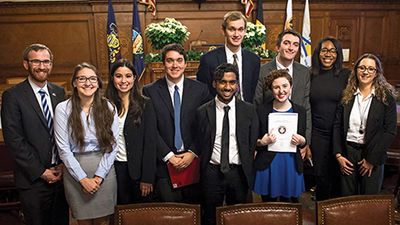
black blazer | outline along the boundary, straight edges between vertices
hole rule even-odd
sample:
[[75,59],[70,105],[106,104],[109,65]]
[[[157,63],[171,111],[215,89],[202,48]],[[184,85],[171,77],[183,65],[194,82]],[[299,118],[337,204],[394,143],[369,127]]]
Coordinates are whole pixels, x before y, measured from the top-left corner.
[[[268,168],[276,155],[276,152],[272,152],[268,151],[268,146],[256,147],[257,153],[256,158],[254,164],[254,169],[262,171]],[[269,132],[268,127],[268,115],[273,112],[273,100],[267,103],[264,103],[257,108],[257,112],[259,119],[260,124],[259,127],[259,134],[258,138],[261,139],[265,134]],[[298,130],[298,134],[299,134],[305,137],[306,127],[306,113],[305,108],[292,102],[291,101],[293,112],[298,114],[298,122],[297,126]],[[303,161],[300,153],[300,149],[298,145],[297,150],[295,157],[296,170],[299,174],[303,172]]]
[[[2,98],[2,108],[1,115],[4,140],[7,147],[11,152],[14,157],[15,164],[14,171],[14,177],[16,184],[19,188],[32,188],[47,184],[47,182],[40,178],[46,168],[50,168],[51,163],[52,151],[53,145],[50,138],[50,134],[47,128],[47,123],[37,99],[27,79],[26,80],[10,88],[3,93]],[[53,109],[53,113],[57,104],[65,99],[65,90],[59,86],[48,82],[47,84]]]
[[[386,93],[387,97],[387,105],[386,105],[375,97],[373,97],[368,115],[365,132],[365,141],[366,147],[362,155],[369,163],[375,166],[377,165],[381,165],[386,161],[387,155],[387,150],[390,146],[395,138],[397,127],[397,115],[395,98],[388,93]],[[349,123],[350,114],[355,101],[354,96],[353,99],[346,105],[339,104],[337,108],[333,131],[333,154],[341,153],[343,156],[347,157],[346,141]]]
[[[166,164],[161,160],[171,151],[176,154],[177,152],[174,146],[174,135],[175,131],[174,126],[174,111],[172,102],[165,76],[152,83],[147,85],[143,89],[143,94],[151,98],[155,110],[157,125],[157,177],[168,178],[168,170]],[[197,155],[200,155],[194,144],[196,128],[195,120],[196,114],[196,109],[210,99],[209,91],[206,85],[197,81],[184,77],[183,93],[181,107],[181,131],[185,152],[190,149],[192,151]]]
[[[252,104],[236,99],[236,131],[238,148],[243,170],[246,176],[249,187],[251,183],[252,167],[258,132],[258,118],[254,107]],[[216,110],[215,99],[211,100],[197,109],[197,116],[199,121],[198,132],[198,145],[201,150],[201,174],[205,171],[210,162],[215,140],[216,130],[216,123],[221,121],[216,121]]]
[[156,164],[156,142],[157,138],[156,133],[156,117],[153,105],[151,99],[146,99],[140,125],[134,124],[132,116],[129,113],[129,109],[124,125],[124,134],[126,145],[127,156],[129,173],[132,179],[141,181],[141,182],[154,184],[155,178],[155,174],[157,169]]
[[[258,80],[260,68],[260,61],[259,57],[255,54],[249,51],[242,48],[242,75],[243,79],[242,83],[243,89],[243,99],[248,102],[252,102],[256,88]],[[212,96],[216,96],[216,90],[212,85],[214,78],[214,72],[217,66],[223,63],[227,63],[225,47],[221,47],[205,54],[201,57],[200,62],[197,73],[197,80],[206,84],[207,84],[209,89]]]

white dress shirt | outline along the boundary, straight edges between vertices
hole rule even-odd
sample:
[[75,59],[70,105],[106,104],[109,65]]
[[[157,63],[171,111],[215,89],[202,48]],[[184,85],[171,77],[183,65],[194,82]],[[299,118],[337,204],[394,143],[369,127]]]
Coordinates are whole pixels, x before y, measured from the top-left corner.
[[233,55],[236,54],[237,56],[237,64],[239,72],[239,77],[240,93],[242,97],[243,100],[243,86],[242,82],[243,78],[242,67],[243,58],[242,57],[242,53],[241,49],[236,53],[234,53],[225,45],[227,63],[233,64],[234,60],[234,59]]
[[[288,70],[289,75],[292,77],[292,85],[293,83],[294,85],[293,70],[293,59],[292,62],[289,67],[286,67],[279,63],[280,62],[276,59],[275,58],[277,67],[278,70]],[[289,97],[290,100],[291,98],[292,93],[293,85],[292,86],[291,91]]]

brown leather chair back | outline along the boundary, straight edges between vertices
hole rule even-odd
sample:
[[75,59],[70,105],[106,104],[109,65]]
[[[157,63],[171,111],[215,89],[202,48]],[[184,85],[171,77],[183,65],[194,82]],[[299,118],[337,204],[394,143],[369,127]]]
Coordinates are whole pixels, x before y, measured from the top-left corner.
[[297,203],[252,203],[250,204],[244,204],[229,206],[217,207],[216,211],[217,215],[217,225],[243,225],[247,224],[256,225],[266,225],[264,224],[273,225],[302,225],[302,211],[301,204]]
[[197,225],[201,225],[200,217],[201,217],[200,205],[195,205],[179,203],[144,203],[140,204],[120,205],[115,206],[114,225],[136,225],[134,224],[142,225],[157,225],[161,224],[166,225],[187,225],[192,224]]
[[394,195],[358,195],[326,200],[317,202],[318,225],[355,225],[359,224],[378,225],[395,225],[394,212]]

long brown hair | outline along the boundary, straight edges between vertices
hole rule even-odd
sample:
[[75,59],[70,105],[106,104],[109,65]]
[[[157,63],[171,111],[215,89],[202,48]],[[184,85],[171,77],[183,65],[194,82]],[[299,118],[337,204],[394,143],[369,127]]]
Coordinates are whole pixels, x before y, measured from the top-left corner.
[[395,97],[396,93],[393,86],[387,82],[383,75],[383,71],[381,63],[379,59],[375,55],[371,54],[363,54],[357,61],[349,77],[348,82],[346,88],[343,92],[343,97],[341,101],[342,104],[348,104],[351,99],[353,98],[354,94],[357,90],[359,83],[357,76],[357,70],[360,63],[363,59],[368,58],[373,59],[376,64],[376,75],[372,82],[372,86],[374,89],[376,98],[381,101],[385,104],[387,104],[387,94],[391,95],[391,96]]
[[[101,79],[97,70],[94,66],[87,63],[84,63],[76,65],[71,82],[72,87],[79,71],[85,68],[90,69],[94,71],[98,79],[98,89],[96,90],[92,104],[92,110],[91,114],[95,125],[96,135],[99,145],[100,150],[107,153],[112,152],[113,147],[116,143],[112,130],[113,118],[114,118],[115,110],[111,110],[109,107],[109,101],[102,97],[100,90],[102,87],[102,83]],[[81,114],[82,110],[81,105],[81,100],[78,94],[78,90],[75,86],[70,100],[72,107],[71,113],[68,119],[68,125],[71,131],[72,140],[77,143],[77,145],[81,151],[83,151],[84,143],[85,130],[83,128],[83,122],[81,119]],[[88,120],[85,122],[89,122]]]

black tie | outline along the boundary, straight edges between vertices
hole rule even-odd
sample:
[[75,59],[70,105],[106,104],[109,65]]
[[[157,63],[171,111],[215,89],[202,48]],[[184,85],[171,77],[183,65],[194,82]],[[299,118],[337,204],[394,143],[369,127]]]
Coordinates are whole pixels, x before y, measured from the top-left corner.
[[225,174],[229,171],[229,119],[228,112],[230,108],[229,106],[224,106],[225,116],[224,114],[223,123],[222,135],[221,154],[221,172]]

